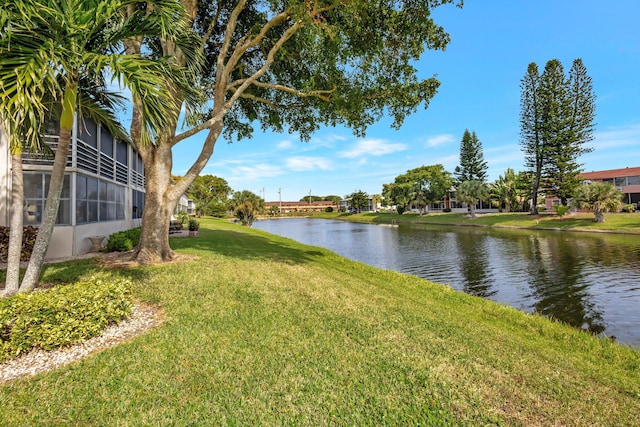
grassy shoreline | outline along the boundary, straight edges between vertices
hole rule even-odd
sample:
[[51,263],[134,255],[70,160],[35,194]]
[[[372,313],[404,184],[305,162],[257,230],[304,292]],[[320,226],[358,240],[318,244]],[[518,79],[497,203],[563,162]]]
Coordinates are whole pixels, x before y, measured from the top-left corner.
[[131,277],[137,299],[162,306],[167,320],[161,326],[126,343],[54,371],[0,385],[0,425],[355,425],[636,425],[640,417],[640,352],[563,325],[408,275],[382,270],[344,259],[332,252],[220,220],[204,219],[197,238],[172,238],[172,246],[180,253],[197,256],[195,260],[158,266],[105,270],[90,259],[45,266],[44,281],[60,283],[97,277]]
[[477,218],[473,219],[462,213],[431,213],[421,216],[414,213],[406,213],[402,215],[395,213],[367,213],[352,214],[332,212],[334,213],[315,213],[309,216],[317,218],[336,219],[356,222],[369,223],[419,224],[468,226],[502,228],[517,228],[538,230],[559,231],[640,234],[640,213],[613,213],[605,214],[605,223],[594,223],[592,213],[573,213],[560,217],[554,214],[547,213],[536,216],[532,216],[527,213],[493,213],[479,214]]

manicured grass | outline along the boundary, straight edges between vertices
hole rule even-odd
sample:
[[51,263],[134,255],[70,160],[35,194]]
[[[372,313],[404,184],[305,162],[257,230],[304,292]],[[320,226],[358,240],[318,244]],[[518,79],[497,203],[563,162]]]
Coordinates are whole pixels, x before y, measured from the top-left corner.
[[414,213],[406,213],[402,215],[395,213],[365,213],[355,214],[333,213],[315,213],[313,217],[344,220],[358,222],[383,223],[424,223],[429,224],[483,226],[498,227],[513,227],[539,229],[556,229],[582,231],[602,231],[632,233],[640,233],[640,213],[615,213],[605,214],[605,223],[595,223],[592,213],[574,213],[561,217],[550,213],[546,213],[536,216],[532,216],[527,213],[498,213],[478,214],[477,218],[473,219],[462,213],[431,213],[421,216]]
[[640,415],[640,352],[539,317],[534,316],[407,275],[381,270],[341,258],[328,251],[218,220],[203,220],[197,238],[172,238],[172,246],[182,253],[196,255],[197,259],[181,263],[127,269],[105,270],[90,261],[45,267],[45,281],[68,280],[70,270],[78,278],[119,276],[132,277],[137,298],[163,306],[167,320],[160,327],[117,347],[103,351],[73,365],[31,378],[0,385],[0,426],[55,425],[217,425],[637,425]]

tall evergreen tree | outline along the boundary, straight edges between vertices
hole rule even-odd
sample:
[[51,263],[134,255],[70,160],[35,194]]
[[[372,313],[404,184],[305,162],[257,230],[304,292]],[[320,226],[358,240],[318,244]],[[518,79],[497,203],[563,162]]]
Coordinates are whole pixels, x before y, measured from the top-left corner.
[[592,148],[583,146],[593,140],[593,135],[595,112],[595,95],[593,91],[592,79],[587,74],[586,68],[580,58],[573,61],[568,80],[565,82],[563,94],[565,97],[562,108],[563,117],[559,121],[563,127],[554,140],[549,150],[549,163],[545,169],[545,189],[559,197],[563,205],[567,205],[567,202],[581,182],[579,175],[582,165],[578,163],[578,156],[590,152]]
[[479,140],[474,132],[470,133],[466,128],[460,146],[460,165],[455,168],[454,175],[459,183],[472,180],[478,180],[485,183],[487,176],[487,164],[483,157],[482,143]]
[[539,93],[540,79],[538,67],[535,63],[530,63],[520,85],[521,91],[520,108],[521,106],[520,119],[520,143],[524,152],[525,158],[525,167],[532,173],[533,177],[531,189],[531,214],[538,215],[537,204],[537,200],[542,173],[542,169],[544,162],[544,156],[541,127],[541,107],[539,97]]
[[592,140],[595,114],[595,97],[591,81],[581,60],[575,59],[567,79],[561,63],[556,58],[547,62],[543,73],[539,77],[536,64],[531,62],[521,84],[521,144],[525,153],[525,165],[534,176],[532,188],[532,214],[537,214],[537,196],[540,189],[559,197],[564,206],[580,182],[578,176],[582,168],[578,161],[579,156],[592,150],[583,145]]

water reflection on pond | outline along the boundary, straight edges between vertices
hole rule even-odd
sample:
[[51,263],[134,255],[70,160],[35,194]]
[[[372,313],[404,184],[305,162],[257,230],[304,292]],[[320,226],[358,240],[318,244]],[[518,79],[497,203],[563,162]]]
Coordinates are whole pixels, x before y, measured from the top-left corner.
[[330,249],[345,257],[379,267],[416,275],[470,294],[498,301],[528,312],[538,312],[595,333],[603,333],[625,343],[640,344],[640,236],[494,229],[467,227],[438,227],[422,225],[402,225],[394,227],[305,218],[258,221],[254,227],[308,244],[320,246]]

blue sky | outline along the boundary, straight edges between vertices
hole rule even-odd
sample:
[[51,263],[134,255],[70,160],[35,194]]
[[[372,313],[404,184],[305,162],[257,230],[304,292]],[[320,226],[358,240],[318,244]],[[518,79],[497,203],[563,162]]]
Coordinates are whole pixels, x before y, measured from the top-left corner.
[[[608,2],[589,0],[466,0],[463,10],[449,5],[435,9],[433,16],[450,34],[453,39],[445,52],[425,52],[417,67],[424,78],[435,74],[442,83],[439,91],[426,110],[422,109],[406,119],[402,128],[397,131],[390,128],[391,120],[385,119],[370,127],[365,138],[357,138],[346,128],[325,128],[316,133],[310,142],[304,143],[295,135],[257,132],[252,139],[230,144],[221,139],[203,173],[225,178],[235,191],[249,190],[272,202],[281,198],[286,201],[298,200],[307,195],[346,195],[360,189],[370,194],[382,193],[382,184],[392,182],[396,176],[416,167],[441,163],[451,173],[459,162],[459,146],[464,130],[475,131],[483,146],[484,155],[489,167],[489,180],[494,180],[508,168],[523,170],[524,159],[519,144],[520,82],[530,62],[536,62],[541,70],[549,59],[559,58],[568,73],[574,58],[582,58],[597,94],[594,151],[580,158],[586,171],[640,166],[640,0],[615,0]],[[197,155],[206,134],[202,133],[175,146],[173,173],[179,175],[185,172]]]

